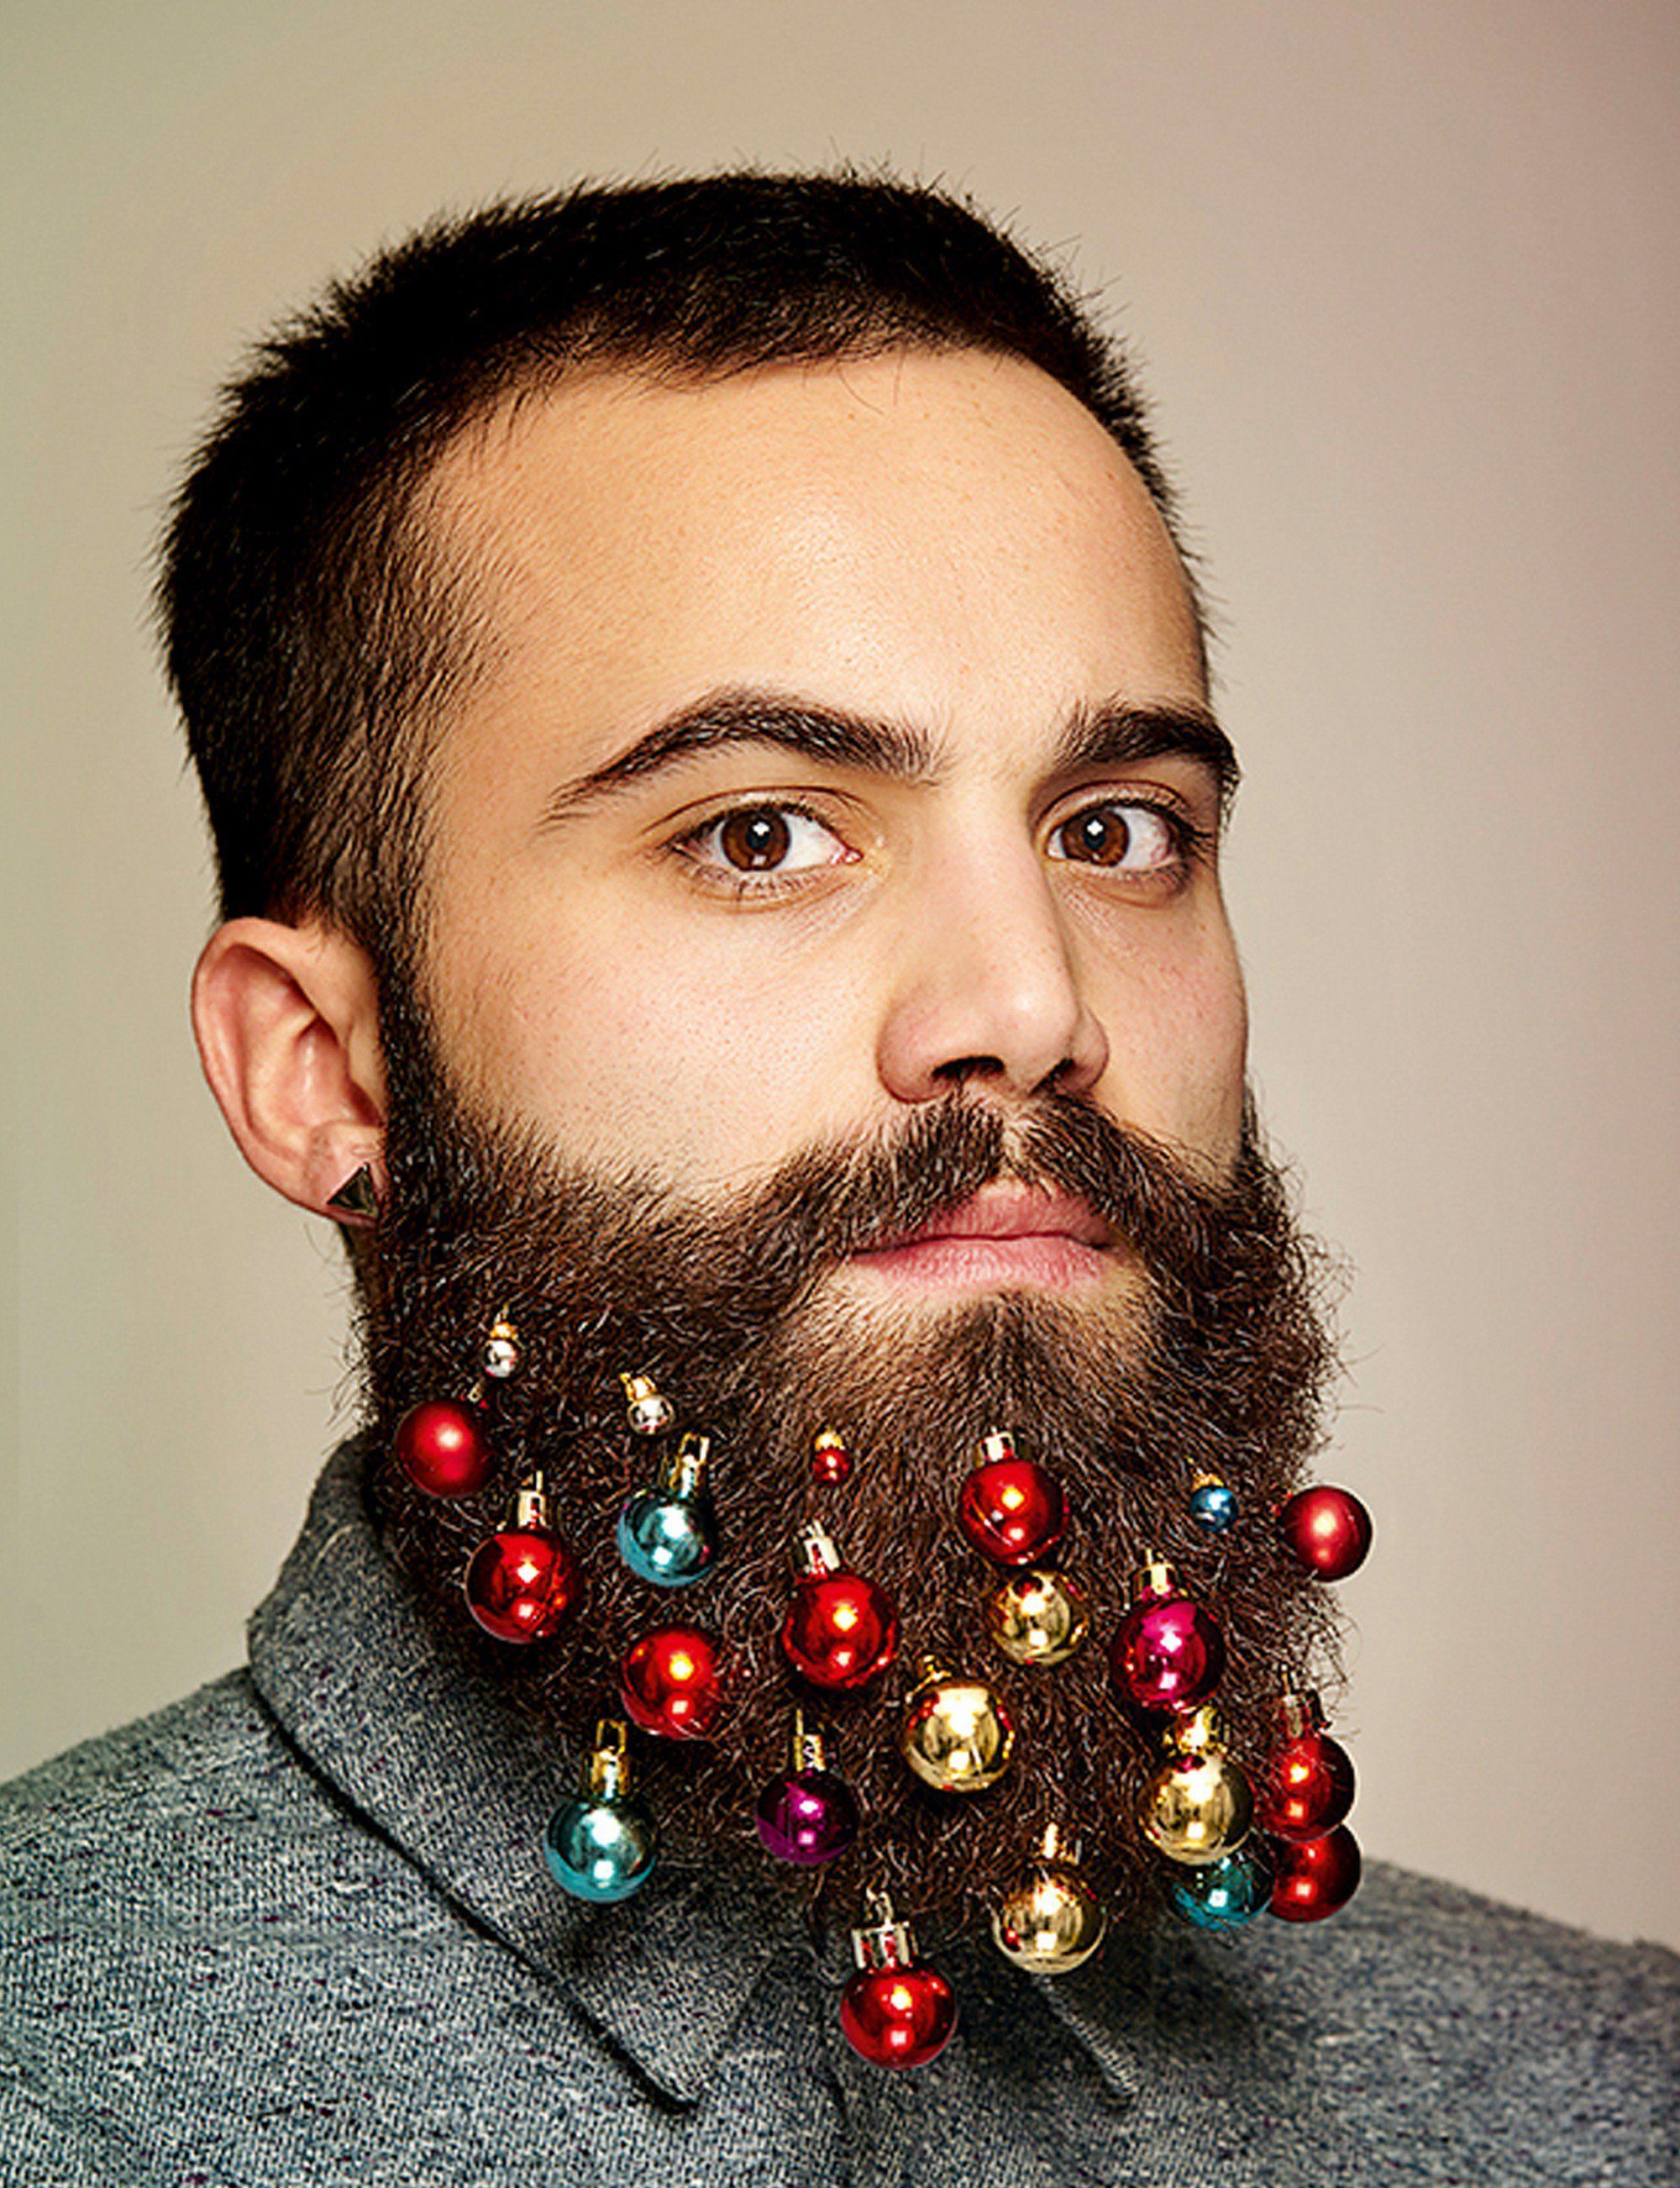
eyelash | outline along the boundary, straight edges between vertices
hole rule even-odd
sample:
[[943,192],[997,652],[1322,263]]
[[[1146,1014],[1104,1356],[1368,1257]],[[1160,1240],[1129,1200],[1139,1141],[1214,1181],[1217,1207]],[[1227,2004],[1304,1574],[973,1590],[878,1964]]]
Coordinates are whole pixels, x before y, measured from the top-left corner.
[[[796,816],[837,834],[823,815],[793,799],[747,802],[724,809],[671,841],[667,849],[691,866],[707,886],[724,890],[736,901],[749,898],[764,900],[792,893],[806,883],[813,873],[832,870],[828,867],[803,868],[785,876],[772,870],[758,871],[702,864],[696,854],[699,846],[729,820],[758,813]],[[1097,800],[1063,818],[1051,832],[1054,837],[1074,826],[1087,813],[1110,810],[1142,810],[1159,820],[1167,828],[1174,846],[1174,863],[1160,871],[1181,886],[1197,866],[1209,860],[1216,840],[1213,832],[1199,826],[1177,808],[1160,801],[1132,796]],[[1060,863],[1076,865],[1096,863],[1065,858]]]

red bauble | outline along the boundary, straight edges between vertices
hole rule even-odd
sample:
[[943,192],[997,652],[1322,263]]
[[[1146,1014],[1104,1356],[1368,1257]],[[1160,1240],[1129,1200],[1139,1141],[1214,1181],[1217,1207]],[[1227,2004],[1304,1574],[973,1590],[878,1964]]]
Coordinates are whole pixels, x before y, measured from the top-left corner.
[[810,1463],[813,1477],[821,1484],[837,1486],[848,1479],[852,1469],[852,1460],[844,1446],[837,1441],[819,1442],[815,1446]]
[[463,1498],[478,1492],[490,1476],[493,1463],[486,1433],[484,1409],[471,1400],[424,1401],[404,1415],[396,1432],[395,1455],[414,1485],[427,1494],[443,1498]]
[[960,1522],[969,1542],[987,1557],[1006,1565],[1029,1565],[1040,1558],[1059,1538],[1066,1525],[1065,1500],[1059,1483],[1047,1471],[1031,1461],[1011,1458],[993,1460],[973,1468],[962,1484],[959,1511]]
[[855,1573],[842,1570],[809,1574],[798,1582],[781,1636],[784,1651],[795,1669],[815,1685],[831,1689],[854,1689],[872,1678],[891,1664],[898,1646],[899,1624],[895,1609],[883,1588]]
[[840,2005],[841,2027],[852,2048],[868,2062],[887,2068],[910,2068],[927,2063],[943,2050],[956,2028],[956,2001],[950,1983],[933,1967],[916,1964],[859,1971],[846,1983]]
[[1362,1860],[1357,1841],[1348,1829],[1341,1825],[1323,1836],[1303,1843],[1274,1841],[1275,1877],[1269,1911],[1283,1920],[1302,1923],[1323,1920],[1345,1905],[1359,1886]]
[[1269,1757],[1257,1794],[1256,1820],[1266,1831],[1294,1842],[1306,1842],[1326,1836],[1343,1822],[1351,1807],[1355,1792],[1355,1774],[1351,1760],[1339,1743],[1327,1734],[1314,1728],[1288,1740]]
[[547,1529],[510,1527],[488,1538],[473,1554],[465,1575],[464,1587],[468,1609],[479,1627],[504,1642],[527,1643],[544,1639],[558,1630],[579,1599],[580,1580],[577,1564],[560,1537]]
[[1289,1549],[1304,1566],[1325,1580],[1339,1580],[1354,1572],[1365,1559],[1372,1542],[1373,1526],[1369,1514],[1359,1499],[1346,1490],[1322,1483],[1297,1492],[1278,1510],[1277,1525]]
[[1134,1705],[1152,1712],[1193,1709],[1213,1692],[1224,1672],[1226,1655],[1221,1629],[1211,1614],[1188,1597],[1171,1592],[1146,1593],[1127,1611],[1111,1647],[1111,1664],[1114,1676]]
[[626,1712],[641,1729],[661,1737],[673,1739],[708,1739],[717,1724],[723,1702],[715,1644],[707,1634],[689,1627],[668,1627],[645,1635],[629,1648],[620,1667],[620,1690]]

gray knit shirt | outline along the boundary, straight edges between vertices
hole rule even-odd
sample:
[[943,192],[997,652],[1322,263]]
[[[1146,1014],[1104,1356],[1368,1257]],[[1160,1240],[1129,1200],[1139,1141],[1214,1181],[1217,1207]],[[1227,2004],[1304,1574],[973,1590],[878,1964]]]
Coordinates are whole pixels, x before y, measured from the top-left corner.
[[1009,2188],[1133,2183],[1175,2188],[1338,2188],[1340,2184],[1679,2184],[1680,1959],[1656,1946],[1618,1947],[1378,1864],[1340,1916],[1305,1931],[1266,1920],[1230,1938],[1175,1927],[1120,1934],[1081,1972],[1055,1982],[1024,1978],[977,1940],[939,1953],[962,2002],[959,2034],[930,2068],[891,2075],[854,2058],[836,2025],[844,1937],[819,1945],[752,1885],[669,1864],[635,1901],[586,1909],[551,1886],[538,1851],[543,1825],[572,1774],[480,1674],[442,1643],[378,1546],[348,1448],[326,1470],[301,1542],[252,1625],[250,1666],[157,1716],[75,1751],[0,1792],[0,2176],[30,2188],[255,2188],[255,2184],[471,2184],[471,2188],[936,2184]]

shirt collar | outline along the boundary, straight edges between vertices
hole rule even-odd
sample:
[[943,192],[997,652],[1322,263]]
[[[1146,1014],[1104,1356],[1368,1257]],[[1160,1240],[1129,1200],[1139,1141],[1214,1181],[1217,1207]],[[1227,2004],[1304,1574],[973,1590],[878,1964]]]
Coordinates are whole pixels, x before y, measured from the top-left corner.
[[363,1446],[352,1441],[337,1451],[319,1481],[302,1534],[250,1627],[251,1668],[259,1693],[306,1758],[470,1917],[566,1989],[583,2012],[661,2090],[684,2102],[696,2099],[772,1955],[791,1938],[798,1920],[792,1908],[779,1924],[747,1881],[667,1859],[634,1900],[601,1909],[569,1899],[550,1878],[541,1852],[542,1832],[553,1809],[577,1786],[578,1760],[556,1740],[550,1743],[464,1652],[452,1650],[434,1628],[413,1585],[386,1557],[363,1498]]

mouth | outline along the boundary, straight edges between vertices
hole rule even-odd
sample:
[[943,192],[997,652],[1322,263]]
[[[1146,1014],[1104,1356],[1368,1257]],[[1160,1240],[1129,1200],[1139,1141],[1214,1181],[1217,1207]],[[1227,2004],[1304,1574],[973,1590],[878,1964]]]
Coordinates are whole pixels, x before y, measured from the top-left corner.
[[847,1265],[880,1280],[916,1289],[1025,1288],[1070,1291],[1098,1285],[1113,1271],[1121,1243],[1082,1198],[1058,1191],[1009,1182],[984,1187],[967,1201],[910,1232],[897,1234],[851,1256]]

